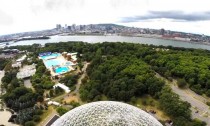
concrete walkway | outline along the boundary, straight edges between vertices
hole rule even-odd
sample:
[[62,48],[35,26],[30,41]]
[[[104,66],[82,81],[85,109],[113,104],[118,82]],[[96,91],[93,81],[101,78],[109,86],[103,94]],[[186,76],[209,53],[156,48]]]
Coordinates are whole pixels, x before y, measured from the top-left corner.
[[11,126],[19,126],[19,125],[12,123],[8,122],[8,121],[12,114],[11,113],[11,112],[4,110],[5,111],[0,111],[0,125]]

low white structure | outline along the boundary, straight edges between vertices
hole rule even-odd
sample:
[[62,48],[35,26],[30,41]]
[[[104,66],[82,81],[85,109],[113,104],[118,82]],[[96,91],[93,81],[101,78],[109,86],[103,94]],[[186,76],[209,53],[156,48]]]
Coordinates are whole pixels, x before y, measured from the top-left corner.
[[68,89],[70,88],[65,85],[60,83],[57,84],[53,86],[54,90],[56,87],[60,87],[61,88],[67,93],[68,93],[72,90]]
[[12,65],[13,68],[17,67],[21,67],[21,62],[17,62],[13,64]]
[[77,52],[73,53],[69,53],[66,55],[70,55],[72,60],[72,61],[76,62],[77,60]]
[[31,76],[35,74],[36,71],[35,64],[33,64],[29,66],[25,66],[19,70],[21,71],[17,73],[17,78],[19,79],[23,79]]
[[50,101],[46,104],[50,105],[61,106],[61,104],[57,102],[53,101]]
[[45,98],[44,101],[49,101],[51,99],[49,98]]
[[22,62],[24,60],[26,60],[24,59],[28,56],[24,55],[23,56],[15,61],[20,62]]

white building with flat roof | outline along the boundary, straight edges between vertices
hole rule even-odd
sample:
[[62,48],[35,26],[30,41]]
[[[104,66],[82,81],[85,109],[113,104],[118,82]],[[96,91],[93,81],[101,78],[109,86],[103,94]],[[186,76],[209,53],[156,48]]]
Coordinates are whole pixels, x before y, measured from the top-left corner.
[[60,83],[57,84],[53,86],[54,90],[56,87],[60,87],[61,88],[67,93],[68,93],[72,90],[68,89],[70,88],[65,85]]
[[28,56],[24,55],[23,56],[15,61],[20,62],[22,62],[24,60],[26,60],[24,59]]
[[21,62],[17,62],[13,64],[12,65],[13,68],[17,67],[21,67]]
[[49,105],[61,106],[61,104],[57,102],[53,101],[49,101],[48,104]]
[[28,78],[29,77],[34,75],[36,71],[36,65],[34,64],[25,66],[22,68],[20,70],[17,74],[17,78],[20,79]]

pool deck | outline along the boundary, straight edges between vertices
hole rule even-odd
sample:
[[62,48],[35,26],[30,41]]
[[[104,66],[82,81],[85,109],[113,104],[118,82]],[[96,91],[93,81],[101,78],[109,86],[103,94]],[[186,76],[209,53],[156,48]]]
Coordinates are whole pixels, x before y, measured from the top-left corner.
[[72,67],[72,64],[67,66],[66,63],[68,62],[72,62],[70,61],[69,61],[66,59],[61,55],[58,56],[52,59],[57,59],[59,62],[59,66],[62,67],[68,67],[69,71],[60,73],[57,73],[54,71],[52,65],[51,67],[47,66],[46,61],[52,60],[51,59],[45,60],[47,59],[43,59],[39,57],[39,58],[43,60],[44,63],[46,68],[49,69],[52,76],[60,75],[71,71],[75,69]]

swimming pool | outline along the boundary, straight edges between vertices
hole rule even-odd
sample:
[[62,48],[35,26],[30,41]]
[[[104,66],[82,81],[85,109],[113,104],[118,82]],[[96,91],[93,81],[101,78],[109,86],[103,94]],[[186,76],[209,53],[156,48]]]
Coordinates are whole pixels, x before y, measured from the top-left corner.
[[41,59],[47,60],[53,58],[55,58],[61,55],[62,54],[56,53],[52,53],[52,54],[44,56],[41,56]]
[[69,68],[67,67],[59,67],[55,69],[55,72],[56,74],[65,73],[69,71]]
[[60,65],[60,61],[57,59],[50,59],[52,60],[48,60],[44,61],[45,66],[48,68],[51,68],[49,67]]

